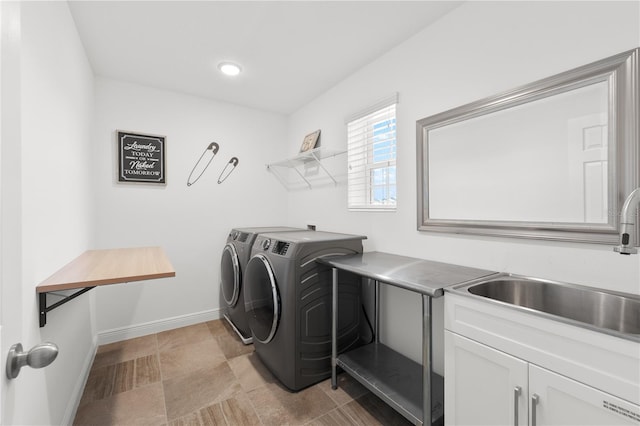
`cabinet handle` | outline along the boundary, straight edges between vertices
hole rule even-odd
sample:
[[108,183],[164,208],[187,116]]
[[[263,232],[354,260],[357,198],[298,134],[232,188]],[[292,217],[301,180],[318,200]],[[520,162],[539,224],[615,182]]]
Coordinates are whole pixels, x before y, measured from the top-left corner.
[[518,407],[519,409],[519,397],[521,393],[521,387],[519,386],[515,386],[514,389],[514,426],[518,426],[519,412]]
[[534,393],[531,397],[531,408],[532,412],[531,419],[531,426],[536,426],[536,411],[537,405],[539,402],[539,397],[538,395]]

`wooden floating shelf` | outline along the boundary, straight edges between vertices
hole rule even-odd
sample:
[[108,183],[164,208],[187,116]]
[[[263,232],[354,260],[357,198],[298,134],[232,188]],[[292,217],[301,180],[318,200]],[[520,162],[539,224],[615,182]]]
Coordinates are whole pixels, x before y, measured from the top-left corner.
[[[161,247],[144,247],[140,248],[128,248],[97,250],[88,250],[48,278],[35,288],[39,296],[40,312],[40,328],[46,324],[46,313],[97,286],[162,278],[175,277],[175,270]],[[50,306],[46,306],[46,297],[48,292],[81,289],[77,292],[65,297],[60,301]]]

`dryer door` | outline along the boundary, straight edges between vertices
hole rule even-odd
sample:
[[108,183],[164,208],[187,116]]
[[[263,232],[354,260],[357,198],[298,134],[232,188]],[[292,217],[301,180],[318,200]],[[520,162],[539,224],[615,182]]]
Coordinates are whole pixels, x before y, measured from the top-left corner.
[[224,247],[221,259],[221,284],[220,282],[223,297],[225,302],[228,307],[234,307],[238,300],[240,291],[241,275],[238,255],[234,245],[229,243]]
[[245,310],[247,314],[249,325],[255,339],[262,343],[267,343],[271,341],[276,332],[280,316],[280,298],[273,270],[267,258],[261,254],[257,254],[248,262],[245,272]]

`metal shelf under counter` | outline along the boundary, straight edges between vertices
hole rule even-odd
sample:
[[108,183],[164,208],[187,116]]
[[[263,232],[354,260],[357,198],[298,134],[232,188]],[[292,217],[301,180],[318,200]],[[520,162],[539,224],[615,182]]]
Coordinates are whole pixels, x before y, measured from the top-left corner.
[[[416,362],[380,343],[372,343],[337,356],[337,365],[406,418],[415,424],[423,424],[423,407],[422,366]],[[432,372],[432,423],[436,422],[443,414],[443,386],[444,380],[442,376]]]
[[[439,423],[444,414],[444,382],[442,377],[433,372],[432,322],[432,299],[443,296],[445,287],[494,274],[495,272],[380,252],[371,252],[348,256],[337,256],[322,258],[317,261],[333,268],[332,301],[332,388],[337,390],[337,367],[341,368],[415,425],[431,425]],[[379,284],[390,285],[422,294],[422,365],[408,358],[380,342],[379,335]],[[374,342],[356,349],[341,354],[337,354],[337,295],[338,277],[341,270],[375,280],[375,299]]]

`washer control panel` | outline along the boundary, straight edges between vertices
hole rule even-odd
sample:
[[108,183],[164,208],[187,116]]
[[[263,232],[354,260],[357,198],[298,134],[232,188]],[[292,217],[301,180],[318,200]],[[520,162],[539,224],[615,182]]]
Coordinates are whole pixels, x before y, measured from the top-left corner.
[[237,230],[233,229],[235,230],[231,230],[228,236],[227,241],[228,242],[232,241],[236,241],[242,243],[246,243],[252,240],[251,235],[250,233],[245,232]]
[[269,252],[282,256],[287,256],[291,243],[286,241],[281,241],[273,239],[266,237],[258,236],[254,244],[254,250]]

